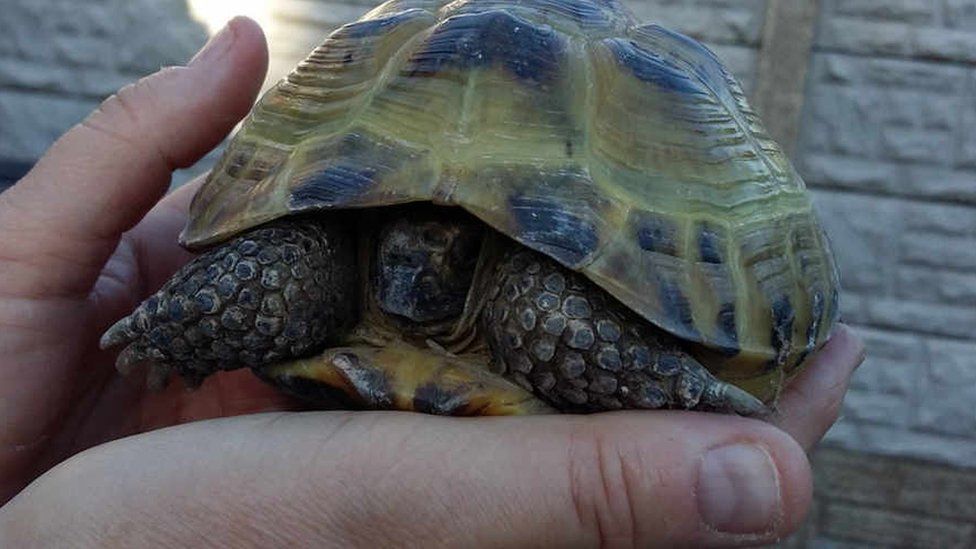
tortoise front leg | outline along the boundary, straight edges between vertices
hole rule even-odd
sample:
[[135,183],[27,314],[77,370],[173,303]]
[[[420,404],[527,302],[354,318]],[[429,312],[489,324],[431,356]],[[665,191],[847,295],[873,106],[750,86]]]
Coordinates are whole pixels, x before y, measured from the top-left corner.
[[262,226],[199,256],[178,271],[160,290],[141,304],[132,314],[113,325],[101,339],[102,349],[127,343],[117,360],[117,366],[124,374],[140,363],[151,363],[149,383],[160,388],[174,370],[192,387],[215,371],[261,366],[312,353],[335,340],[354,321],[356,277],[354,236],[334,220],[295,219]]
[[555,411],[526,390],[489,371],[486,365],[470,357],[460,358],[398,344],[392,344],[384,347],[360,346],[330,349],[319,355],[254,370],[259,376],[289,393],[313,404],[330,404],[337,401],[368,409],[412,411],[441,415],[468,416],[503,415],[520,415],[550,413]]

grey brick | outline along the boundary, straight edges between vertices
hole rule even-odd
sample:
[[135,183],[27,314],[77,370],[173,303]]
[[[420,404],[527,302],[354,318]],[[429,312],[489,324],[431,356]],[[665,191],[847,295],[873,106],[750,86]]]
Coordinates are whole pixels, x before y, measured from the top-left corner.
[[51,64],[98,67],[142,74],[158,69],[162,65],[184,62],[207,39],[204,27],[190,16],[185,0],[113,0],[80,3],[67,0],[11,0],[4,4],[0,25],[0,56],[9,56]]
[[976,343],[963,343],[951,341],[931,341],[929,345],[931,360],[919,392],[920,397],[916,427],[933,432],[966,436],[976,436],[976,354]]
[[727,44],[758,45],[762,27],[761,22],[764,11],[760,9],[741,9],[734,7],[705,9],[699,5],[681,3],[631,2],[630,6],[641,21],[659,23],[700,40]]
[[869,157],[876,157],[880,155],[882,148],[879,120],[883,113],[879,94],[866,93],[862,90],[848,87],[824,85],[815,88],[807,97],[807,104],[803,121],[805,133],[801,150],[810,150],[814,152],[828,152],[850,156]]
[[124,75],[112,70],[102,70],[94,68],[78,68],[54,66],[16,59],[0,58],[0,87],[8,87],[23,90],[34,90],[55,93],[70,96],[76,95],[87,96],[95,100],[110,95],[134,79],[134,76]]
[[976,516],[976,469],[955,469],[931,463],[905,463],[901,468],[902,488],[896,501],[899,508],[944,518],[957,519],[972,522]]
[[948,466],[935,462],[906,459],[866,453],[858,453],[827,447],[814,452],[813,458],[815,497],[822,501],[840,501],[860,506],[870,506],[931,516],[935,518],[954,519],[973,522],[976,517],[976,469]]
[[944,15],[947,26],[954,28],[963,28],[972,30],[976,30],[976,3],[972,0],[944,0]]
[[[976,99],[971,95],[967,104],[969,108],[960,109],[959,115],[961,119],[957,133],[958,138],[957,165],[970,168],[976,168],[976,107],[972,106],[976,103]],[[973,88],[976,89],[976,69],[972,74]]]
[[827,17],[821,22],[815,43],[818,48],[837,50],[848,53],[875,55],[893,55],[906,56],[911,53],[912,28],[908,25],[899,23],[888,23],[841,17]]
[[[923,373],[923,366],[927,361],[927,350],[922,339],[911,335],[893,333],[859,327],[857,331],[865,341],[867,356],[865,361],[852,377],[850,389],[844,400],[843,413],[845,420],[857,423],[867,422],[908,428],[914,413],[917,389]],[[846,294],[843,299],[848,300],[850,294]]]
[[931,0],[835,0],[833,9],[836,14],[855,16],[868,19],[917,24],[929,23],[933,20],[936,12],[935,2]]
[[49,43],[55,52],[58,63],[70,66],[86,67],[99,66],[112,66],[105,61],[113,59],[116,54],[115,47],[110,41],[102,38],[79,35],[66,35],[57,34],[48,37]]
[[799,159],[800,170],[808,184],[819,186],[828,186],[854,190],[864,193],[886,193],[899,194],[899,166],[890,163],[853,157],[808,152]]
[[925,231],[935,233],[941,237],[941,235],[960,236],[976,236],[976,211],[973,207],[954,205],[941,205],[911,204],[905,206],[905,217],[903,218],[906,228],[911,231]]
[[890,224],[890,220],[898,220],[901,215],[901,206],[898,202],[881,200],[858,196],[840,195],[827,192],[815,192],[814,197],[816,207],[831,243],[839,266],[842,286],[848,290],[878,293],[887,292],[893,279],[898,256],[897,245],[898,226]]
[[882,131],[882,140],[883,156],[898,161],[912,161],[922,163],[951,166],[953,158],[952,133],[945,131],[932,131],[920,130],[898,127],[884,127]]
[[965,305],[976,305],[976,274],[949,272],[937,268],[923,267],[902,267],[898,269],[896,295],[904,298],[934,302],[944,302]]
[[897,499],[901,490],[900,466],[892,460],[880,459],[867,459],[862,455],[830,448],[821,448],[813,454],[815,496],[828,500],[841,500],[857,504],[871,504],[884,507]]
[[976,274],[968,273],[964,273],[942,272],[937,281],[942,301],[960,304],[965,304],[976,305]]
[[907,396],[880,394],[869,391],[861,391],[852,389],[845,395],[842,412],[847,420],[859,423],[870,423],[886,425],[901,428],[907,428],[911,423],[911,416],[913,412],[913,404]]
[[967,31],[960,31],[941,28],[923,28],[914,30],[914,55],[925,58],[961,62],[976,62],[976,35]]
[[[806,142],[798,162],[798,166],[806,182],[812,186],[855,190],[862,193],[887,194],[913,198],[923,197],[960,203],[976,204],[976,171],[945,168],[853,158],[847,156],[815,153],[813,144]],[[911,210],[923,210],[918,214],[924,216],[939,215],[938,208],[930,205],[925,205]]]
[[843,503],[828,503],[825,510],[822,533],[827,536],[847,540],[881,544],[888,546],[936,547],[945,548],[967,547],[976,526],[969,524],[961,524],[943,520],[927,518]]
[[80,121],[97,106],[97,102],[41,96],[27,93],[0,91],[0,158],[31,160],[38,158],[67,128]]
[[894,89],[879,90],[882,98],[882,107],[883,113],[881,119],[883,123],[907,127],[944,130],[951,130],[956,126],[960,114],[967,106],[961,96],[937,96],[930,93],[915,91],[905,91]]
[[972,238],[960,237],[939,237],[922,233],[904,234],[901,247],[903,261],[907,264],[965,270],[970,272],[976,269],[976,247]]
[[845,309],[842,300],[842,310],[850,315],[850,321],[887,329],[914,331],[923,334],[940,335],[955,338],[970,338],[976,331],[976,311],[973,307],[943,304],[935,304],[872,296],[868,298],[846,295],[842,298],[849,302]]
[[919,60],[875,59],[830,52],[832,53],[815,53],[812,60],[811,71],[813,78],[811,85],[818,86],[820,82],[833,82],[851,85],[863,84],[891,89],[916,90],[939,94],[958,95],[966,91],[969,72],[966,68]]
[[898,166],[900,175],[895,180],[898,187],[894,192],[910,197],[920,197],[947,200],[961,204],[965,203],[976,204],[976,170],[958,170],[919,165]]
[[826,437],[825,444],[829,446],[838,446],[855,451],[929,460],[937,463],[950,464],[966,467],[976,467],[976,440],[971,438],[955,437],[917,431],[910,431],[900,428],[877,424],[859,423],[842,416],[840,420],[831,428]]
[[908,402],[914,397],[922,375],[924,365],[927,361],[927,349],[921,337],[900,333],[894,333],[860,327],[856,330],[864,340],[868,357],[852,378],[851,387],[856,390],[890,396]]

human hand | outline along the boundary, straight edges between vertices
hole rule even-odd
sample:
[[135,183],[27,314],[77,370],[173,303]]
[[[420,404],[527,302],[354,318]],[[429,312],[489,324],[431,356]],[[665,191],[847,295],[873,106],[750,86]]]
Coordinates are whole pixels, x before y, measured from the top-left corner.
[[[650,545],[724,545],[766,543],[798,527],[810,501],[810,470],[805,454],[835,420],[848,378],[863,356],[862,344],[843,326],[782,397],[775,425],[743,418],[686,412],[636,412],[578,416],[454,419],[399,413],[283,412],[291,403],[244,371],[215,375],[194,393],[172,386],[161,394],[146,393],[140,381],[115,376],[110,355],[97,351],[98,334],[157,287],[189,257],[176,246],[193,185],[159,200],[174,168],[190,165],[214,146],[247,111],[259,87],[268,60],[262,35],[254,23],[238,18],[185,68],[165,70],[121,91],[81,125],[67,133],[23,180],[0,196],[0,418],[0,502],[20,493],[0,510],[0,546],[61,545],[349,545],[397,544],[592,545],[599,543]],[[264,411],[269,413],[208,421],[199,420]]]

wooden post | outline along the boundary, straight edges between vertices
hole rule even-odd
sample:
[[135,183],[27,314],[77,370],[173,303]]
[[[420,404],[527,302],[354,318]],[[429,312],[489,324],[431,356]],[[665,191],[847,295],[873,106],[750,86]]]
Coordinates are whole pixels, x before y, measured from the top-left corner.
[[759,54],[756,92],[752,101],[770,134],[783,148],[787,155],[794,156],[806,84],[806,76],[810,59],[815,25],[819,11],[819,0],[767,0],[767,5],[761,46]]

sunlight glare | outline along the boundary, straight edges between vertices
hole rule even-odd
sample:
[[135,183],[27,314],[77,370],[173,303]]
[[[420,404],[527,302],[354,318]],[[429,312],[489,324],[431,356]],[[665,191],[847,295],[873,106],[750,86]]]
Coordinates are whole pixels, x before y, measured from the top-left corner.
[[268,33],[272,24],[271,9],[272,0],[187,0],[193,17],[205,24],[211,36],[219,31],[227,21],[238,15],[245,15],[257,21]]

